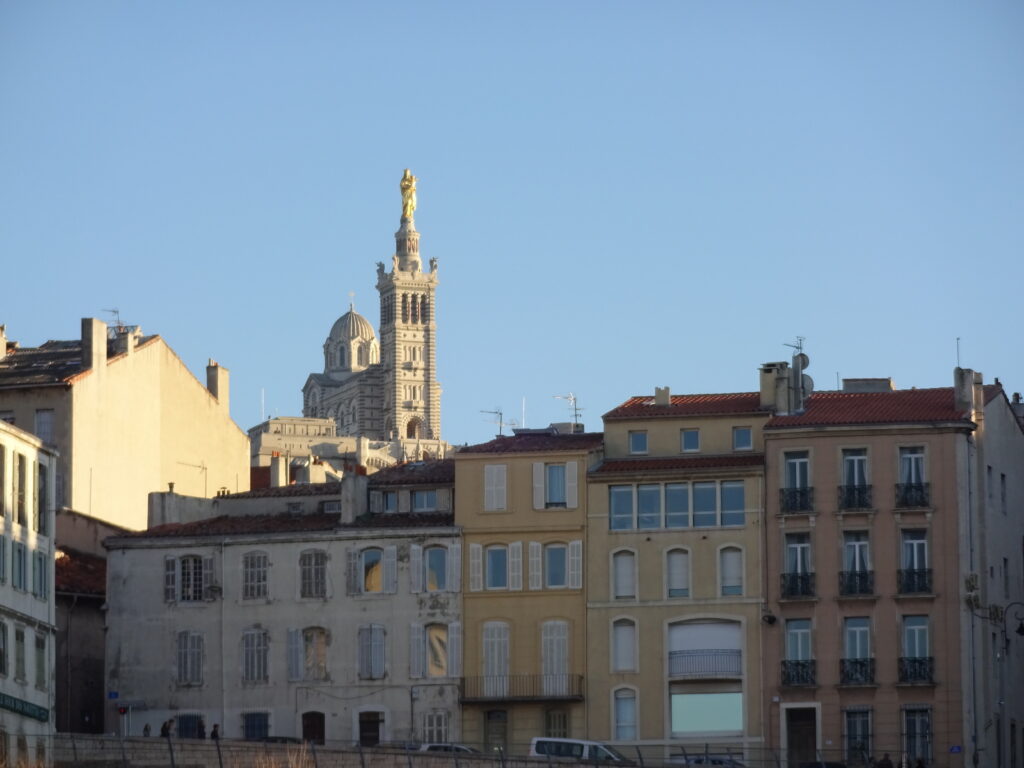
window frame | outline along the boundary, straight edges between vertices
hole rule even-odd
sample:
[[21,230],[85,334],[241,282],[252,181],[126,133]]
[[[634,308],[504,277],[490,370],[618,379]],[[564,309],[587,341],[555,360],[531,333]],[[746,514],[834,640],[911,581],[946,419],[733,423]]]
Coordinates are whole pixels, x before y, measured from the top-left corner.
[[[543,545],[542,553],[543,559],[543,585],[545,589],[569,589],[569,547],[568,543],[562,542],[548,542]],[[549,555],[561,550],[562,564],[562,571],[563,579],[561,584],[556,584],[551,581],[551,572],[552,570]]]
[[[680,428],[680,453],[697,453],[701,451],[700,428]],[[688,437],[692,437],[695,444],[689,447],[687,445]]]
[[255,550],[244,553],[242,559],[242,600],[252,600],[269,599],[269,554],[261,550]]
[[438,491],[435,487],[431,489],[423,489],[413,490],[411,494],[411,505],[413,513],[423,513],[434,512],[439,509],[438,502]]
[[[638,734],[639,714],[639,699],[636,688],[629,686],[617,686],[611,692],[612,707],[611,705],[612,733],[615,741],[627,741],[636,740]],[[632,723],[626,722],[620,722],[620,711],[618,701],[632,701]]]
[[[634,673],[638,672],[638,627],[637,622],[632,616],[617,616],[610,621],[610,649],[611,647],[609,670],[611,674]],[[620,642],[628,629],[630,647],[626,648]]]
[[[613,601],[634,601],[638,599],[637,568],[637,556],[634,550],[626,548],[620,548],[610,553],[610,596]],[[627,573],[630,580],[631,594],[619,593],[619,573]],[[624,563],[628,557],[628,569],[619,565],[620,558]]]
[[[370,546],[359,549],[359,594],[368,595],[384,594],[385,590],[384,562],[385,556],[383,547]],[[376,586],[373,582],[373,575],[375,571],[377,579]],[[376,557],[376,563],[367,562],[372,557]]]
[[[691,551],[684,547],[673,547],[665,551],[665,599],[686,599],[691,597]],[[673,568],[672,564],[674,555],[682,558],[682,565],[678,571],[686,587],[673,586]],[[673,590],[679,593],[673,595]]]
[[327,598],[327,551],[322,549],[310,549],[301,551],[299,559],[299,599],[315,599],[322,600]]
[[[752,426],[734,426],[732,429],[732,450],[735,452],[744,452],[753,451],[753,430]],[[744,432],[746,435],[746,444],[742,444],[739,438]]]
[[[720,546],[717,553],[718,567],[718,579],[719,585],[718,596],[723,597],[742,597],[745,593],[745,553],[742,547],[735,544],[727,543]],[[732,556],[734,552],[738,556],[739,584],[726,584],[726,555]],[[737,590],[727,592],[726,590]]]
[[[509,548],[508,544],[492,544],[484,547],[483,552],[483,563],[484,589],[492,591],[508,591],[510,588],[510,565]],[[496,576],[501,571],[504,575],[503,584],[492,584],[492,568],[491,554],[501,552],[504,554],[504,566],[500,571],[496,569],[493,572]]]
[[242,681],[243,685],[256,685],[269,683],[269,632],[261,627],[251,627],[243,630],[241,643]]
[[647,455],[649,452],[648,430],[628,430],[628,438],[627,436],[629,454],[634,455]]
[[[566,462],[549,462],[544,464],[544,501],[545,509],[563,509],[568,507],[568,495],[567,491],[568,479],[568,470]],[[553,474],[557,476],[559,469],[561,473],[560,482],[553,482]],[[555,493],[559,489],[561,493],[561,498],[555,498]]]
[[[423,547],[422,552],[423,580],[423,591],[428,593],[448,591],[448,578],[449,554],[447,545],[432,544]],[[432,555],[441,553],[442,561],[440,571],[440,586],[431,587],[431,577],[432,570],[431,563]]]
[[784,661],[814,661],[813,634],[812,620],[807,618],[786,619],[784,639]]

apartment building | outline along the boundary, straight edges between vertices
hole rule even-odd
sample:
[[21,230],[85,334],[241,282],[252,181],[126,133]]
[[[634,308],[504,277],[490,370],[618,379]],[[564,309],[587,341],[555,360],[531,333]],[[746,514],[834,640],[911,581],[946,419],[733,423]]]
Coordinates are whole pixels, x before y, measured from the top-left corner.
[[0,764],[47,760],[47,737],[53,733],[55,605],[53,595],[54,561],[54,501],[57,455],[37,437],[0,420]]
[[605,457],[588,475],[587,564],[588,647],[587,680],[589,737],[612,742],[628,752],[638,745],[652,761],[703,748],[710,741],[716,750],[737,753],[763,748],[760,639],[762,608],[761,548],[763,521],[763,427],[771,414],[775,391],[702,395],[672,395],[667,387],[656,389],[654,396],[635,396],[605,415]]
[[957,368],[953,388],[896,390],[888,379],[846,380],[842,391],[813,393],[790,411],[780,410],[765,426],[767,505],[765,556],[770,619],[764,631],[767,684],[763,692],[771,742],[792,765],[822,757],[858,766],[883,753],[932,766],[1017,765],[1024,700],[1012,693],[1024,686],[1024,640],[1007,635],[1004,607],[1021,599],[1023,539],[1021,469],[1024,464],[1024,432],[1000,386],[983,386],[980,374]]
[[572,432],[558,429],[516,430],[516,434],[460,449],[454,456],[457,489],[455,519],[469,557],[464,565],[463,619],[466,641],[461,695],[463,739],[487,750],[526,755],[532,736],[586,737],[585,680],[587,653],[584,543],[587,514],[586,476],[601,457],[602,435]]

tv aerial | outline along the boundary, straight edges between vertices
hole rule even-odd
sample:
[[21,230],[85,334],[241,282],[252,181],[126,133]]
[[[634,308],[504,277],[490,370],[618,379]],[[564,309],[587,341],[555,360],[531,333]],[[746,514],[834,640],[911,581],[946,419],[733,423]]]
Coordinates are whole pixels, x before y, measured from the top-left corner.
[[553,398],[567,401],[569,403],[569,407],[573,415],[573,424],[578,425],[581,412],[583,409],[579,407],[577,398],[571,391],[566,395],[554,395]]
[[510,427],[514,427],[518,426],[516,421],[514,419],[506,421],[504,419],[502,410],[498,405],[492,410],[481,410],[480,413],[488,414],[496,417],[497,418],[489,423],[497,424],[499,431],[499,436],[503,436],[503,428],[507,426]]

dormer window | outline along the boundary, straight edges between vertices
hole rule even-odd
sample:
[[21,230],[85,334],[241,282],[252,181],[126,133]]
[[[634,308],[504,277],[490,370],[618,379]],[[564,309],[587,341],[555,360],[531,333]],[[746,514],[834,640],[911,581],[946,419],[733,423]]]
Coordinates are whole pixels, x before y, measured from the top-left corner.
[[412,506],[414,512],[431,512],[437,510],[437,492],[435,489],[425,490],[413,491],[412,496]]
[[648,450],[647,431],[629,431],[629,452],[632,454],[647,454]]

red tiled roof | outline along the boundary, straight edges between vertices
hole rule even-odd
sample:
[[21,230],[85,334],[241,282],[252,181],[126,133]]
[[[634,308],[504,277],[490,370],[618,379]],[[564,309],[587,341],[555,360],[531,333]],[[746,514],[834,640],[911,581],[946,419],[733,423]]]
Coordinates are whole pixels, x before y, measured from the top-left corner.
[[55,592],[103,596],[106,590],[106,560],[102,557],[62,546],[57,549],[59,553],[55,561]]
[[765,429],[790,427],[948,422],[964,420],[966,414],[956,408],[953,387],[940,388],[901,390],[880,392],[850,393],[835,391],[823,391],[809,396],[803,413],[777,416],[768,421]]
[[764,457],[762,453],[736,455],[718,455],[607,460],[589,474],[590,475],[636,472],[669,471],[748,467],[758,467],[763,465]]
[[510,436],[502,436],[485,443],[462,447],[458,453],[511,453],[587,451],[599,448],[603,445],[603,433],[556,434],[544,433],[532,433]]
[[[50,340],[38,347],[19,347],[11,349],[9,345],[7,355],[0,360],[0,388],[30,387],[72,383],[75,377],[83,372],[81,340]],[[113,339],[108,338],[107,347],[107,361],[119,356],[116,351],[117,342]],[[136,348],[158,337],[154,335],[140,338]]]
[[449,512],[433,512],[431,513],[387,513],[368,515],[358,518],[352,523],[340,527],[345,529],[362,528],[392,528],[415,527],[437,527],[450,526],[454,524],[454,514]]
[[637,396],[633,397],[604,415],[605,420],[615,420],[696,416],[754,414],[761,413],[768,415],[768,410],[760,408],[760,394],[757,392],[747,393],[694,394],[684,395],[671,395],[671,405],[654,405],[654,396]]
[[369,476],[369,487],[385,485],[401,485],[450,484],[454,483],[454,459],[441,459],[427,461],[411,462],[383,469]]
[[340,513],[311,513],[307,514],[283,513],[268,515],[225,515],[187,523],[171,523],[153,527],[143,531],[126,533],[105,540],[209,536],[329,531],[338,527],[340,520]]

